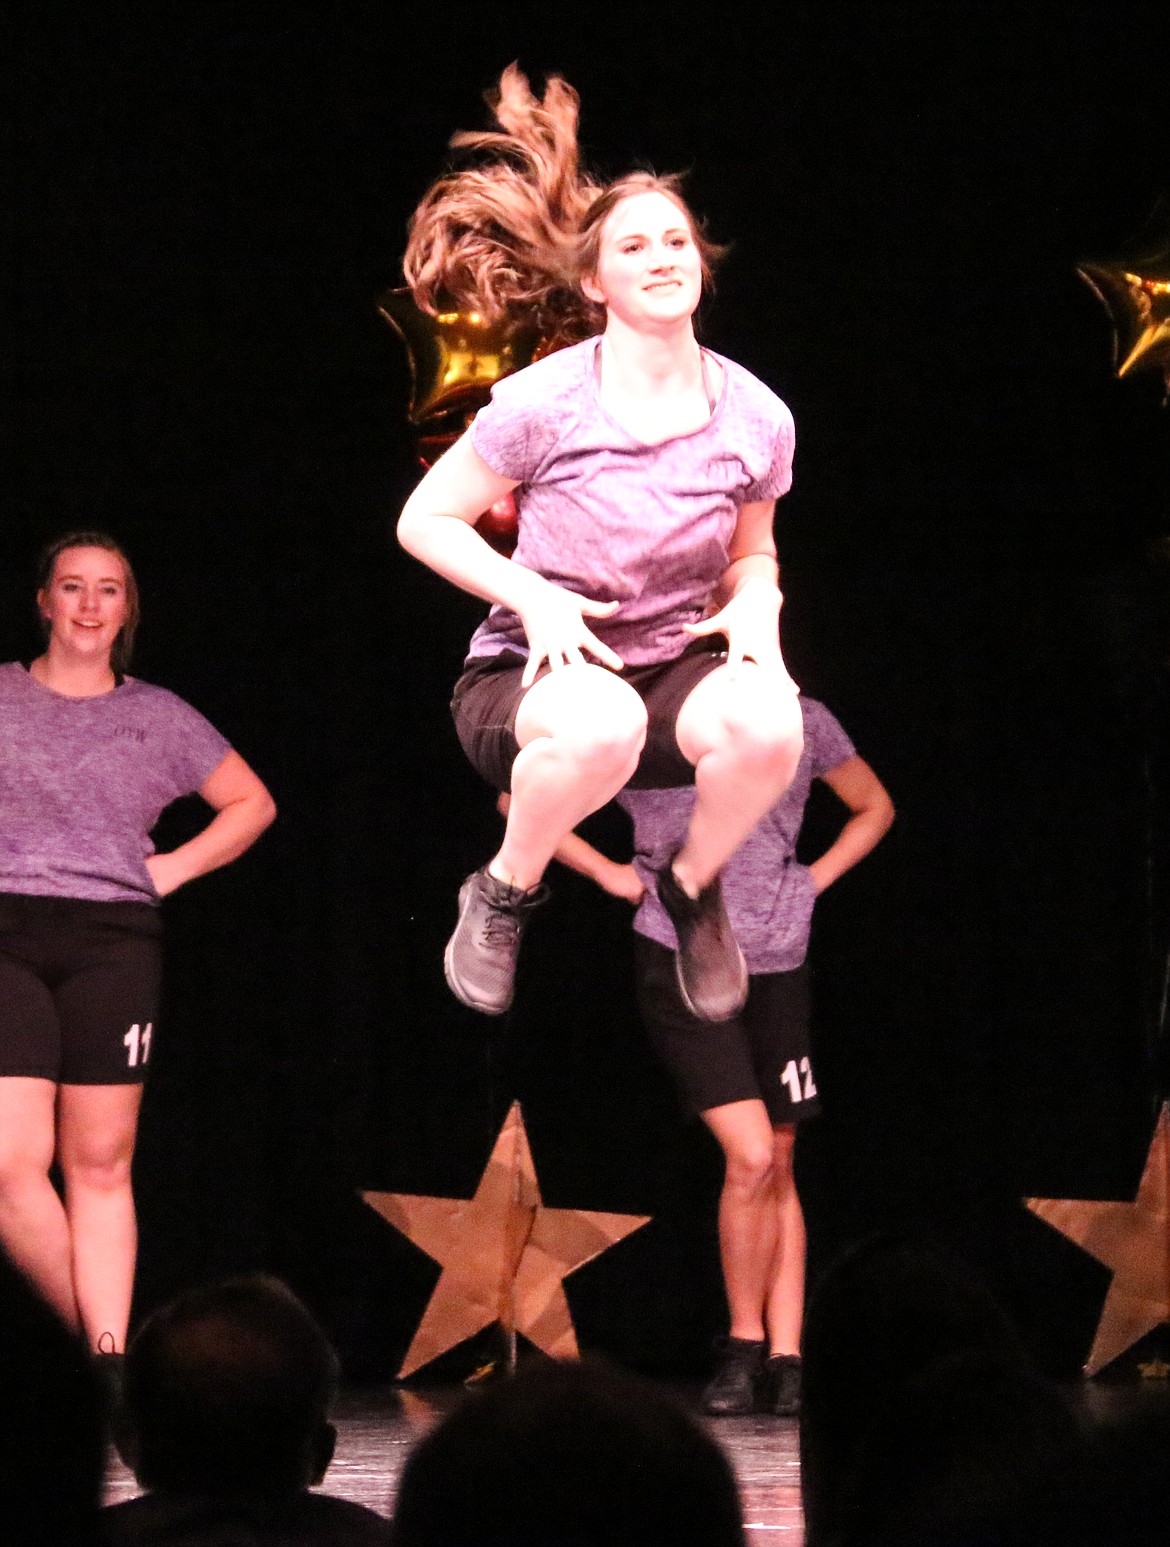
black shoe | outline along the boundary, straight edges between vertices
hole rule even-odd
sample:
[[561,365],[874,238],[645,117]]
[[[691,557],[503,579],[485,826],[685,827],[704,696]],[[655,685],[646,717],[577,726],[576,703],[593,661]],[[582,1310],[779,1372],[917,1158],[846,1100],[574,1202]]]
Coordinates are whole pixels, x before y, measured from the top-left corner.
[[497,880],[484,867],[467,878],[459,892],[459,920],[445,950],[444,966],[447,983],[457,998],[468,1007],[490,1015],[503,1014],[512,1004],[514,976],[521,939],[530,911],[545,901],[550,893],[544,884],[527,891]]
[[716,1340],[718,1363],[715,1373],[702,1392],[701,1403],[704,1413],[714,1416],[736,1416],[756,1411],[766,1349],[766,1342],[727,1337]]
[[765,1408],[776,1416],[794,1417],[799,1415],[801,1406],[801,1358],[797,1355],[778,1354],[768,1358],[764,1367]]
[[103,1332],[93,1356],[93,1367],[97,1378],[102,1419],[107,1429],[113,1429],[119,1416],[122,1403],[124,1368],[124,1354],[115,1350],[113,1334]]
[[656,877],[657,894],[676,931],[679,945],[675,960],[679,991],[686,1007],[698,1019],[713,1022],[729,1020],[743,1007],[748,991],[748,971],[724,909],[718,876],[693,900],[681,889],[669,861]]

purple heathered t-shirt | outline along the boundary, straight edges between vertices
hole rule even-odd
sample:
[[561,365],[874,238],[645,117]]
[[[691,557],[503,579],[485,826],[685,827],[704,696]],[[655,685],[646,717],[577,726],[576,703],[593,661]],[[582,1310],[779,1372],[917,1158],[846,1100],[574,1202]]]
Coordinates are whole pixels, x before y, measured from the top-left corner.
[[42,685],[19,663],[0,664],[0,892],[98,900],[159,901],[144,861],[154,852],[149,835],[164,808],[176,799],[199,789],[230,749],[229,743],[195,710],[170,691],[129,677],[108,694],[72,699]]
[[[723,896],[729,919],[752,974],[787,972],[801,965],[806,956],[815,897],[810,871],[795,859],[795,846],[813,779],[824,775],[856,755],[854,747],[835,717],[818,701],[801,697],[804,726],[804,750],[792,784],[725,864],[722,873]],[[633,924],[638,933],[673,950],[677,948],[676,934],[653,889],[653,873],[662,868],[683,842],[696,795],[693,787],[657,790],[622,790],[617,799],[634,821],[635,865],[648,887]]]
[[[717,355],[724,379],[711,419],[697,430],[651,446],[638,441],[602,408],[596,371],[598,336],[560,351],[498,382],[469,432],[476,452],[496,473],[521,483],[515,494],[519,524],[515,561],[568,589],[596,600],[622,603],[611,619],[589,621],[589,628],[630,666],[672,660],[691,642],[680,625],[697,620],[728,565],[728,547],[742,505],[779,497],[790,488],[794,438],[792,415],[782,401],[745,369]],[[496,605],[472,638],[468,660],[493,655],[506,648],[528,654],[522,623],[511,610]]]

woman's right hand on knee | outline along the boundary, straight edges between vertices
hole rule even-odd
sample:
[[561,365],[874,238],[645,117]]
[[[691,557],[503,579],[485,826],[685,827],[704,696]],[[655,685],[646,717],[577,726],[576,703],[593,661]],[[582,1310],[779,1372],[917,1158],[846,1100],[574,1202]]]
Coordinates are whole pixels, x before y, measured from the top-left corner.
[[529,657],[521,681],[523,687],[530,687],[544,661],[553,671],[567,664],[583,664],[585,652],[613,670],[622,670],[622,659],[586,627],[584,618],[607,618],[618,608],[619,602],[597,602],[556,585],[533,574],[533,584],[516,608],[523,624],[529,645]]

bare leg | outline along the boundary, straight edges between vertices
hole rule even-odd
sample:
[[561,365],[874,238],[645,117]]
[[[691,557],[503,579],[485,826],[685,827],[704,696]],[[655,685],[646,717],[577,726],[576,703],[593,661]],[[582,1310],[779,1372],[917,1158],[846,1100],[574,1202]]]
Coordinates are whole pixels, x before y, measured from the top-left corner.
[[799,1354],[802,1325],[805,1275],[806,1241],[803,1214],[793,1175],[793,1153],[796,1129],[792,1123],[777,1127],[774,1136],[774,1201],[778,1222],[778,1247],[764,1313],[772,1354]]
[[563,840],[583,817],[605,803],[625,784],[635,769],[646,734],[646,710],[639,695],[619,677],[601,667],[579,664],[552,670],[525,692],[517,714],[516,737],[520,747],[512,768],[512,793],[503,845],[487,866],[468,877],[459,892],[459,919],[444,951],[444,971],[450,989],[463,1004],[486,1015],[504,1014],[512,1004],[517,960],[527,916],[548,894],[539,886],[543,871]]
[[[65,1181],[66,1205],[73,1246],[73,1274],[79,1317],[93,1347],[123,1352],[128,1328],[137,1248],[137,1228],[131,1184],[131,1168],[142,1085],[60,1086],[58,1123],[60,1160]],[[113,1337],[113,1350],[103,1334]]]
[[69,1225],[65,1210],[49,1176],[55,1149],[57,1086],[46,1078],[0,1077],[0,1239],[13,1262],[69,1327],[77,1330],[79,1321],[73,1282]]
[[758,1342],[766,1337],[765,1308],[775,1273],[779,1219],[776,1205],[773,1130],[762,1100],[750,1099],[710,1109],[701,1114],[724,1151],[725,1173],[719,1208],[720,1253],[730,1316],[730,1336]]
[[804,742],[800,704],[787,679],[747,662],[733,672],[726,667],[715,670],[698,683],[681,706],[675,732],[682,752],[695,766],[696,801],[687,838],[673,863],[674,874],[686,893],[694,898],[717,875],[723,864],[793,780]]
[[641,699],[633,689],[607,669],[590,665],[573,665],[548,673],[528,690],[517,714],[516,733],[521,749],[513,765],[511,802],[503,845],[488,866],[490,875],[527,891],[536,886],[561,840],[588,814],[604,805],[630,779],[645,739],[646,715]]

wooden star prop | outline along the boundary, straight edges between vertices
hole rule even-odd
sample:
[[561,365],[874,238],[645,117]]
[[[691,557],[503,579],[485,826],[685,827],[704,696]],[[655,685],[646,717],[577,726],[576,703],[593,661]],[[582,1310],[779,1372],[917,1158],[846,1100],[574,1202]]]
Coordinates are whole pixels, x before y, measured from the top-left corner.
[[1100,1317],[1094,1341],[1083,1370],[1093,1376],[1162,1322],[1170,1319],[1170,1104],[1160,1109],[1137,1194],[1131,1202],[1031,1198],[1024,1201],[1029,1209],[1113,1271],[1113,1278]]
[[579,1352],[563,1281],[570,1274],[649,1221],[650,1216],[548,1208],[542,1203],[519,1102],[510,1108],[475,1193],[469,1200],[367,1191],[364,1200],[444,1268],[398,1373],[404,1378],[484,1328],[499,1323],[509,1335],[517,1331],[552,1357],[575,1357]]

